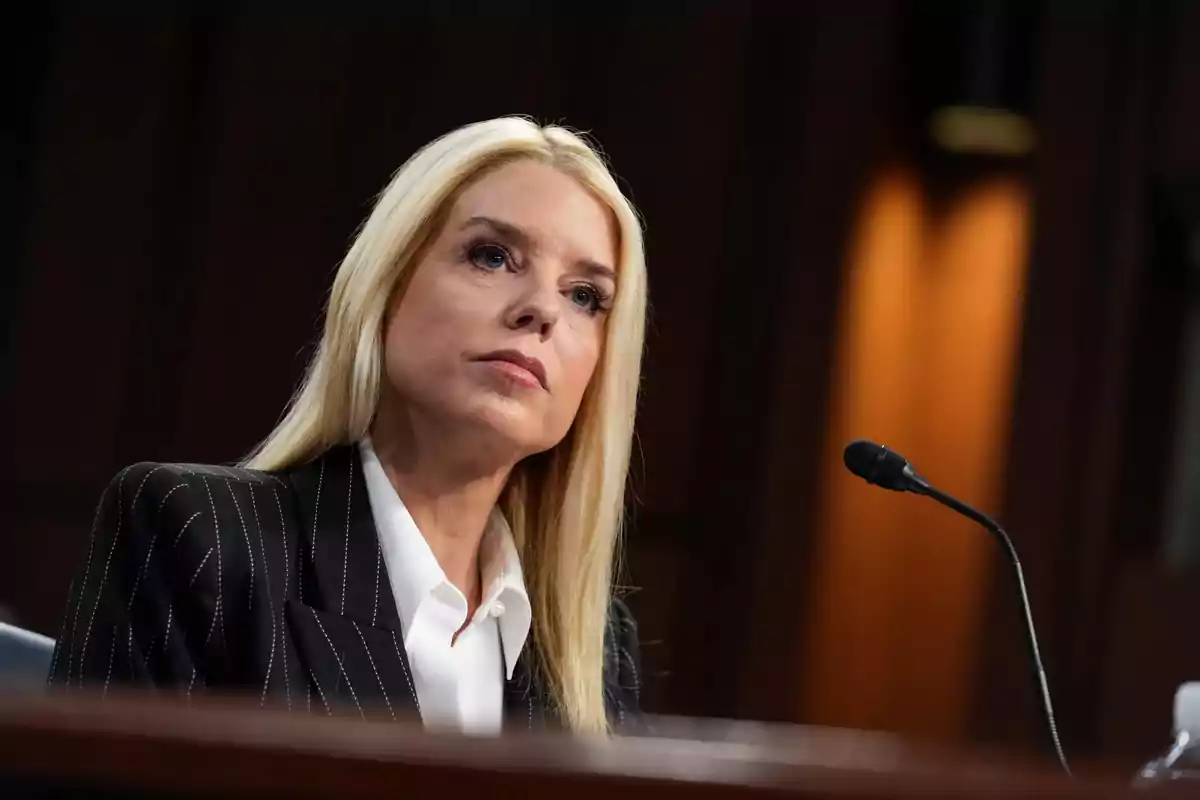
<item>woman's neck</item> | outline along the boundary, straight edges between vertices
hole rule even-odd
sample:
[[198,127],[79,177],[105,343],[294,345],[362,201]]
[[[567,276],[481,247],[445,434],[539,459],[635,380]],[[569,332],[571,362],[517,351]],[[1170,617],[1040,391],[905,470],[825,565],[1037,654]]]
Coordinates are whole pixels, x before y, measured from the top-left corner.
[[471,615],[481,600],[479,549],[488,521],[511,470],[511,465],[505,464],[499,468],[461,457],[474,451],[452,441],[424,442],[422,437],[377,422],[371,433],[372,446],[386,474],[447,577],[467,598]]

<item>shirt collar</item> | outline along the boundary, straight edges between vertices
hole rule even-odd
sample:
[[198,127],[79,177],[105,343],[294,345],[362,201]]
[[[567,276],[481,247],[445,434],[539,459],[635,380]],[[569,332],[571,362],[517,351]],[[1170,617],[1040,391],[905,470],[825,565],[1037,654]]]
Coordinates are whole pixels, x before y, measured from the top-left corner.
[[531,628],[532,614],[531,604],[524,581],[520,559],[509,524],[497,507],[492,513],[481,546],[481,564],[482,606],[491,608],[498,614],[497,620],[505,658],[506,676],[511,680],[518,660],[525,645]]
[[[359,444],[366,487],[398,613],[405,633],[409,630],[420,605],[441,585],[451,585],[427,542],[387,476],[367,436]],[[482,599],[481,608],[490,609],[497,619],[504,656],[506,674],[510,681],[531,629],[532,611],[515,542],[509,524],[500,510],[496,507],[490,515],[480,548]]]

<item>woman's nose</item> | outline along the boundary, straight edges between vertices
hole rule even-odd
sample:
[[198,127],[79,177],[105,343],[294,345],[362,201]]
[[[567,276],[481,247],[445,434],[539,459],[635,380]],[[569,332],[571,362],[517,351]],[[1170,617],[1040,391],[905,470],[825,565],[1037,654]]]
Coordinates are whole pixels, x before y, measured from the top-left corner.
[[514,302],[506,315],[506,323],[512,330],[528,330],[536,333],[543,339],[549,337],[561,314],[560,299],[556,288],[540,282],[532,286]]

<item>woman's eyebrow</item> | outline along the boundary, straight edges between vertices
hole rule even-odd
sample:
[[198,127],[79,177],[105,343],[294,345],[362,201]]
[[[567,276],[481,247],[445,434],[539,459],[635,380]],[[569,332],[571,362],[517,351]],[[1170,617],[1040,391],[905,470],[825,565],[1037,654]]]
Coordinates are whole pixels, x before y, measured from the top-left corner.
[[463,230],[476,226],[483,226],[489,228],[502,237],[516,244],[523,249],[532,252],[536,252],[536,243],[532,236],[517,225],[487,216],[473,216],[462,225]]

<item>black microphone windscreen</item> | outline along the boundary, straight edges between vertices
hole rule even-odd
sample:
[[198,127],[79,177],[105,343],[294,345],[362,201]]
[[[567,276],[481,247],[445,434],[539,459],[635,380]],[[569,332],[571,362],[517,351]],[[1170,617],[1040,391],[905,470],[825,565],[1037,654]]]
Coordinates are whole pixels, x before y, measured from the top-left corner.
[[911,478],[906,473],[907,462],[905,458],[881,445],[865,440],[857,440],[846,446],[843,456],[845,465],[849,471],[870,483],[884,488],[899,491],[907,491],[911,484]]

